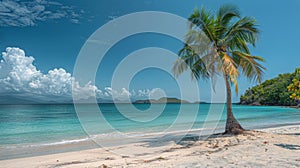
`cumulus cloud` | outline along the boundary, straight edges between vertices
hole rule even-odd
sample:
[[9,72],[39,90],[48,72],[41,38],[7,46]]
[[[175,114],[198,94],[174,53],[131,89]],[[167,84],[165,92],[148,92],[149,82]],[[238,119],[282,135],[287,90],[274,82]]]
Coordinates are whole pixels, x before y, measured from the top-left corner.
[[65,70],[61,68],[57,68],[50,70],[45,74],[41,73],[33,64],[34,58],[31,56],[26,56],[24,51],[18,48],[14,48],[8,47],[5,52],[2,53],[3,60],[1,60],[0,65],[0,93],[16,93],[42,95],[46,98],[50,100],[56,97],[60,97],[71,98],[72,94],[72,83],[73,85],[73,93],[77,99],[86,99],[93,96],[101,92],[98,88],[90,83],[88,83],[84,86],[80,86],[78,82]]
[[26,1],[4,0],[0,2],[0,26],[32,26],[36,25],[40,21],[45,21],[51,19],[58,19],[65,18],[69,19],[72,23],[79,23],[79,20],[84,12],[83,9],[77,12],[74,8],[70,6],[66,6],[58,2],[52,1],[40,0]]
[[36,101],[47,102],[55,102],[59,101],[64,102],[72,102],[72,93],[75,100],[87,100],[91,98],[117,100],[122,101],[126,101],[130,99],[135,99],[148,98],[153,91],[149,89],[135,91],[135,90],[130,91],[125,88],[118,89],[114,89],[110,87],[106,87],[102,90],[90,82],[82,86],[72,75],[62,68],[57,68],[50,70],[45,74],[40,71],[33,63],[35,59],[31,56],[26,56],[24,50],[17,48],[8,47],[5,52],[2,53],[2,59],[0,62],[0,95],[12,95],[16,98],[22,99],[27,98],[31,100],[38,98]]
[[131,93],[126,88],[122,88],[118,90],[117,89],[113,89],[110,87],[106,87],[104,88],[104,92],[103,96],[105,96],[100,98],[110,98],[116,100],[125,101],[129,101],[132,96],[136,96]]

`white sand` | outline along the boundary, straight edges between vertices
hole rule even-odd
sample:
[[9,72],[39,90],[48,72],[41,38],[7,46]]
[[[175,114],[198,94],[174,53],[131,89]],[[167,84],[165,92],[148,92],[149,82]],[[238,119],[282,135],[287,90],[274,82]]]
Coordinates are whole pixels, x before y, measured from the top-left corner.
[[[73,152],[63,153],[41,156],[0,161],[0,167],[7,168],[14,167],[19,168],[30,167],[39,167],[43,168],[54,167],[62,167],[77,168],[87,167],[91,168],[96,167],[174,167],[300,167],[300,125],[263,129],[264,132],[252,131],[246,131],[243,135],[233,136],[227,136],[217,135],[203,141],[186,140],[178,144],[174,142],[157,142],[154,144],[138,143],[114,147],[105,150],[102,148]],[[123,152],[123,156],[118,154]]]

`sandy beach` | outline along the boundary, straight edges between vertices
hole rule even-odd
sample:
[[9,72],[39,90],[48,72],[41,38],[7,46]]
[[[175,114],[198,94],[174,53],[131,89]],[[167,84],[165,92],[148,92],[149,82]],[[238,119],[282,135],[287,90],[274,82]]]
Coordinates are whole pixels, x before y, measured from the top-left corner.
[[48,155],[31,157],[0,161],[1,167],[9,168],[30,167],[48,168],[59,167],[77,168],[87,167],[91,168],[102,167],[267,167],[300,167],[300,125],[293,125],[280,127],[263,129],[252,131],[246,131],[244,134],[235,136],[218,135],[214,135],[204,140],[199,140],[195,137],[188,137],[177,143],[171,141],[165,142],[156,142],[151,144],[147,143],[137,143],[107,148],[101,148],[85,150],[74,152],[61,153]]

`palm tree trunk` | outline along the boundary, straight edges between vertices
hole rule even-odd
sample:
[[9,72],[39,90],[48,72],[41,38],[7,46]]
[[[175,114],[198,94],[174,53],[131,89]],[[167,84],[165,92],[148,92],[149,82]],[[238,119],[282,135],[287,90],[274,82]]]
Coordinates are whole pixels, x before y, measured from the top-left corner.
[[225,130],[225,134],[239,134],[243,132],[244,130],[237,120],[236,119],[233,114],[232,109],[232,96],[231,87],[229,79],[229,77],[226,73],[224,76],[226,85],[227,99],[227,117]]

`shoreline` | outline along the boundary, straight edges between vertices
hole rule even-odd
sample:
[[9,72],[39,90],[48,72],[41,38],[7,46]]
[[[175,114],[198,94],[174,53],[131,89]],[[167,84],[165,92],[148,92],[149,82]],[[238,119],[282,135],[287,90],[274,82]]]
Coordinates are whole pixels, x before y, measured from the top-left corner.
[[[93,137],[80,137],[73,139],[65,139],[60,141],[56,141],[44,142],[36,144],[28,144],[10,145],[0,145],[0,160],[6,160],[22,158],[41,156],[55,154],[72,152],[76,152],[84,150],[96,149],[100,147],[107,148],[144,142],[151,143],[154,141],[172,141],[177,142],[186,137],[197,137],[200,139],[207,139],[211,135],[223,133],[224,129],[222,126],[218,125],[215,129],[211,128],[199,128],[187,130],[175,130],[168,132],[130,132],[124,133],[125,137],[119,136],[119,137],[114,134],[96,135],[91,136]],[[268,125],[264,125],[248,127],[247,131],[256,130],[275,129],[288,126],[300,126],[300,122],[298,123],[289,123]]]
[[288,106],[280,105],[262,105],[248,104],[234,103],[232,104],[243,106],[247,106],[262,107],[278,107],[287,108],[291,108],[300,109],[300,105],[299,107],[300,103],[299,105],[291,106],[293,105]]
[[[243,135],[233,136],[213,135],[209,138],[204,140],[198,140],[194,136],[186,137],[180,142],[175,142],[170,139],[163,141],[141,142],[105,148],[97,148],[61,153],[38,156],[5,160],[0,160],[0,165],[7,167],[93,167],[97,167],[105,165],[112,167],[124,166],[133,167],[171,167],[178,166],[197,167],[203,161],[207,164],[213,164],[212,160],[218,161],[218,157],[227,157],[225,160],[233,162],[241,166],[251,161],[250,167],[256,167],[254,158],[242,163],[232,157],[225,155],[231,150],[237,150],[242,154],[232,153],[241,157],[245,157],[251,154],[250,158],[259,155],[266,155],[271,150],[270,158],[272,156],[273,164],[280,165],[283,158],[288,159],[285,155],[290,158],[296,158],[293,162],[289,161],[283,165],[298,164],[300,167],[300,143],[299,139],[300,131],[300,125],[291,125],[259,129],[255,131],[247,131]],[[265,158],[262,162],[268,162],[269,158]],[[209,165],[218,167],[219,161],[216,165]],[[257,154],[259,148],[263,149]],[[247,148],[246,151],[241,149]]]

